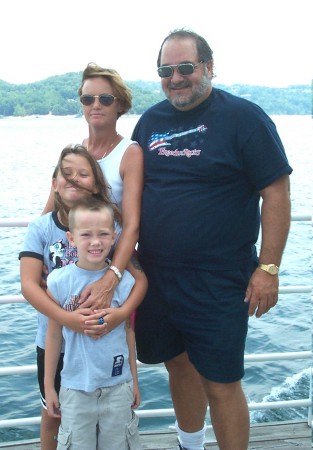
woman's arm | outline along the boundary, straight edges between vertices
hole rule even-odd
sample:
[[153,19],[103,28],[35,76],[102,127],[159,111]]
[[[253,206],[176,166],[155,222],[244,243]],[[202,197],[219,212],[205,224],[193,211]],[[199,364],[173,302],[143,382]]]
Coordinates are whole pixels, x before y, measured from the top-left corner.
[[[148,288],[148,281],[135,254],[134,254],[127,266],[127,269],[135,279],[135,283],[129,296],[123,305],[119,308],[109,308],[102,310],[101,316],[104,315],[104,319],[107,325],[106,332],[109,332],[121,323],[129,318],[143,300]],[[97,319],[93,318],[88,318],[86,321],[86,325],[96,325]],[[89,331],[86,329],[85,334],[89,335]]]
[[[51,299],[45,290],[41,286],[41,280],[43,264],[41,260],[31,257],[22,257],[20,260],[20,268],[21,290],[23,295],[28,302],[38,311],[62,325],[66,326],[74,331],[84,334],[87,329],[90,336],[97,335],[102,336],[105,332],[105,325],[97,325],[97,320],[102,314],[101,313],[93,314],[93,311],[85,308],[76,310],[72,312],[66,311]],[[92,317],[96,320],[91,324],[86,325],[86,318]],[[58,271],[63,269],[54,269]]]
[[[121,235],[113,256],[112,263],[122,273],[126,267],[133,253],[138,240],[140,220],[142,192],[143,188],[143,152],[140,146],[133,144],[126,151],[121,163],[120,171],[123,182],[122,215],[122,230]],[[90,306],[94,309],[106,308],[110,306],[113,293],[118,283],[117,275],[110,269],[101,279],[94,283],[84,290],[81,297],[82,301],[85,301],[84,306]]]
[[42,213],[42,215],[52,211],[55,209],[54,206],[54,199],[55,193],[53,189],[53,187],[51,187],[50,193],[46,204]]

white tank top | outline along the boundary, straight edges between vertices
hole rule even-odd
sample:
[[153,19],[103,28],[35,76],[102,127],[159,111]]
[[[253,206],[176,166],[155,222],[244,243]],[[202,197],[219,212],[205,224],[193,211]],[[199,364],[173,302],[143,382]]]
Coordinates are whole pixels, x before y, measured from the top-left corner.
[[116,203],[120,210],[122,209],[123,182],[120,175],[120,164],[125,152],[130,145],[137,142],[131,140],[127,138],[123,138],[118,145],[114,148],[112,152],[108,154],[105,158],[98,160],[98,162],[105,177],[111,189],[111,198],[112,202]]

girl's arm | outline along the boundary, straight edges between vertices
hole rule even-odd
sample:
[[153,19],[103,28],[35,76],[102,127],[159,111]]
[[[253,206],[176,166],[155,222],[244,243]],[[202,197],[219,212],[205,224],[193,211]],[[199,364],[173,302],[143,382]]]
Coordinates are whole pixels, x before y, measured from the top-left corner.
[[[99,337],[105,334],[105,325],[98,325],[97,319],[104,314],[100,313],[94,314],[92,310],[84,308],[85,309],[78,309],[72,312],[66,311],[51,299],[45,290],[41,286],[41,280],[43,264],[41,260],[31,257],[22,257],[20,260],[20,268],[21,290],[23,295],[28,302],[38,311],[62,325],[66,326],[74,331],[84,334],[85,331],[88,330],[88,334],[92,336],[99,335]],[[93,323],[86,325],[86,317],[95,319]],[[58,271],[63,269],[54,269]]]
[[[122,217],[122,230],[121,235],[113,256],[112,263],[122,273],[125,269],[132,255],[138,240],[139,232],[142,193],[143,187],[143,152],[140,146],[136,144],[132,144],[126,151],[121,163],[120,171],[123,182]],[[110,269],[101,279],[87,287],[83,292],[81,296],[82,301],[85,301],[84,306],[90,306],[94,309],[109,307],[112,299],[113,293],[118,283],[117,275]]]
[[130,366],[133,382],[133,404],[130,406],[135,409],[140,405],[141,399],[140,391],[139,387],[137,367],[136,354],[135,334],[132,325],[130,317],[126,322],[125,327],[126,325],[126,336],[129,352],[129,360]]
[[46,338],[45,355],[45,367],[44,371],[45,375],[44,380],[45,396],[48,414],[50,417],[59,418],[61,417],[58,395],[55,389],[55,376],[61,351],[63,338],[62,337],[62,326],[52,319],[49,318]]

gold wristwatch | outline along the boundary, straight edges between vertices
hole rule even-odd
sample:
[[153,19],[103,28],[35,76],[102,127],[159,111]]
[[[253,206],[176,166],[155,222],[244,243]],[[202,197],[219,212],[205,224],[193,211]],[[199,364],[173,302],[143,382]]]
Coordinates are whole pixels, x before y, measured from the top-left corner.
[[264,271],[270,274],[271,275],[277,275],[279,271],[279,267],[274,264],[259,264],[258,267],[259,268]]

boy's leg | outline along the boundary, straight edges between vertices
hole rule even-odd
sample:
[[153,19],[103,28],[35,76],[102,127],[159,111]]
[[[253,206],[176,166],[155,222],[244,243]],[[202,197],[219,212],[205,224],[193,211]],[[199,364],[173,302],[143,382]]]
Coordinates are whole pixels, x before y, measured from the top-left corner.
[[61,423],[58,436],[58,449],[70,448],[72,450],[88,450],[97,448],[97,424],[98,418],[97,411],[97,407],[100,391],[99,389],[91,393],[87,393],[82,391],[67,389],[61,387],[59,396],[60,400],[61,418]]
[[111,450],[115,449],[122,450],[127,450],[130,448],[137,450],[141,449],[138,427],[138,418],[131,409],[131,405],[133,401],[133,397],[132,382],[127,382],[111,387],[101,389],[102,393],[99,399],[99,412],[98,445],[97,450]]

